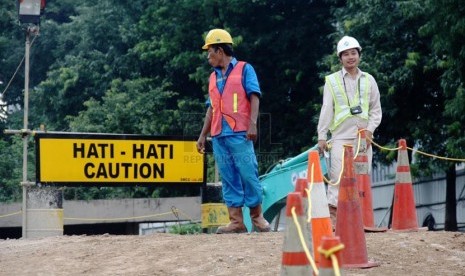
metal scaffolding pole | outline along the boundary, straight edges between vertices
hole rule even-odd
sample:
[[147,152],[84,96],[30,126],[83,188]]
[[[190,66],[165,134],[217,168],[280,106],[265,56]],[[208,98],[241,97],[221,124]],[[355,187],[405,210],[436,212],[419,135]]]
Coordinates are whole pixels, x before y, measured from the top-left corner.
[[31,44],[30,39],[30,34],[38,34],[38,27],[36,26],[26,28],[25,56],[25,67],[24,108],[24,113],[22,134],[23,144],[23,171],[22,182],[20,183],[22,187],[22,237],[27,239],[27,195],[28,187],[32,186],[35,183],[28,181],[28,143],[30,132],[28,125],[29,101],[29,71],[30,67],[29,63],[30,57],[30,48]]
[[[22,188],[22,237],[27,239],[27,206],[26,202],[27,196],[27,191],[28,171],[27,173],[28,166],[27,162],[28,160],[27,156],[28,146],[28,139],[29,135],[27,133],[23,135],[23,175],[21,184]],[[30,41],[30,33],[28,28],[26,32],[25,55],[25,78],[24,101],[24,109],[23,130],[28,130],[28,111],[29,81],[29,63]]]

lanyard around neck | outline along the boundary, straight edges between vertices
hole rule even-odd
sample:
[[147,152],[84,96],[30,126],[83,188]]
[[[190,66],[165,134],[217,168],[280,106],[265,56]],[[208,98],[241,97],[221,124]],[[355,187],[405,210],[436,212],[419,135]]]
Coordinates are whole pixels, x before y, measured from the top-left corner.
[[[351,105],[346,88],[346,85],[344,75],[342,70],[341,69],[341,74],[343,82],[345,95],[349,106],[351,106]],[[359,104],[361,104],[361,100],[360,83],[360,76],[358,79],[358,84],[356,88],[355,95],[358,93],[359,97]]]

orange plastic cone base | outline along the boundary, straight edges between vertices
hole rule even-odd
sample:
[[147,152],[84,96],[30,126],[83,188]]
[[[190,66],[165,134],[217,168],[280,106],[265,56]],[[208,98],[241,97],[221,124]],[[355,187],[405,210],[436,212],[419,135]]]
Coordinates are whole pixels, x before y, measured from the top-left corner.
[[308,155],[308,167],[307,172],[308,182],[311,182],[311,178],[312,164],[313,166],[313,183],[319,183],[324,181],[323,176],[323,175],[320,163],[320,158],[319,154],[317,150],[311,150]]
[[317,250],[320,246],[322,238],[322,237],[327,236],[333,236],[332,226],[331,221],[332,220],[328,217],[329,218],[315,218],[311,220],[312,228],[313,245],[314,257],[316,263],[319,263],[320,259],[320,254],[317,254]]
[[286,217],[291,218],[292,218],[292,207],[295,207],[295,211],[297,216],[303,216],[304,214],[303,204],[302,199],[302,195],[298,192],[292,192],[288,194],[286,204]]
[[307,194],[306,189],[308,189],[308,184],[307,179],[303,178],[298,178],[296,181],[295,192],[297,192],[301,193],[303,200],[308,200],[308,198]]
[[310,264],[305,252],[301,251],[303,252],[283,252],[282,259],[282,265],[285,266],[309,266]]
[[[329,250],[341,244],[340,239],[339,237],[330,235],[332,236],[323,236],[321,240],[321,248],[324,250]],[[321,270],[328,269],[333,272],[333,266],[331,258],[327,258],[321,253],[319,253],[321,262],[320,260],[319,266]],[[335,255],[340,265],[342,263],[341,256],[341,251],[338,251],[333,254]]]
[[372,198],[371,187],[369,177],[370,176],[365,174],[363,175],[357,175],[356,178],[358,185],[360,199],[360,203],[362,211],[362,216],[363,222],[365,227],[374,227],[374,217],[372,205]]
[[[315,232],[312,228],[313,226],[314,225],[306,221],[308,221],[308,216],[309,200],[308,195],[306,189],[308,189],[308,182],[306,178],[298,178],[296,182],[295,191],[296,192],[301,194],[302,196],[303,216],[304,223],[303,227],[307,227],[307,232],[309,236],[313,233]],[[314,238],[314,236],[313,235],[312,238],[312,242]],[[317,262],[315,257],[315,262]],[[315,249],[315,245],[313,248]],[[312,252],[316,252],[315,250]]]
[[[311,195],[313,208],[326,208],[326,210],[317,210],[312,208],[312,213],[316,213],[317,215],[311,219],[313,246],[314,258],[316,263],[319,263],[320,258],[320,254],[318,254],[318,249],[321,243],[322,236],[333,236],[332,223],[329,214],[328,204],[326,196],[320,162],[320,157],[318,151],[313,150],[308,153],[308,168],[307,170],[308,184],[313,180],[312,197]],[[326,211],[327,215],[328,216],[320,215]],[[311,174],[313,166],[313,176]]]
[[344,146],[344,161],[343,176],[340,183],[338,202],[337,214],[336,231],[335,235],[340,237],[342,243],[344,244],[345,248],[342,252],[342,267],[355,268],[367,268],[377,266],[380,264],[368,261],[366,242],[362,217],[362,212],[359,198],[359,194],[354,172],[352,146]]
[[375,219],[373,213],[373,202],[371,194],[370,176],[365,174],[363,175],[357,175],[358,191],[360,198],[360,206],[362,207],[362,211],[363,225],[366,227],[375,227]]
[[371,186],[371,182],[369,179],[369,175],[356,175],[357,182],[359,191],[360,202],[362,213],[362,219],[364,226],[365,232],[385,232],[388,230],[385,226],[380,228],[375,226],[374,219],[372,196]]
[[413,188],[411,183],[395,183],[394,198],[393,212],[392,223],[392,230],[417,230],[418,226],[416,213],[416,209],[414,201]]
[[398,162],[396,176],[396,181],[394,189],[394,196],[392,222],[392,230],[418,230],[417,216],[412,183],[410,172],[410,168],[407,151],[406,139],[400,139],[399,144],[400,148],[398,152]]
[[[298,223],[301,225],[304,221],[304,210],[302,200],[301,192],[292,192],[288,194],[286,202],[286,229],[284,239],[282,260],[281,275],[312,275],[313,270],[300,241],[298,236],[297,227],[293,219],[292,210],[294,208],[295,213],[298,218]],[[310,236],[310,234],[303,228],[302,228],[304,236]],[[306,245],[310,246],[312,245],[308,244]]]
[[356,176],[356,181],[358,184],[359,195],[362,212],[362,219],[364,226],[365,232],[383,232],[387,231],[387,228],[376,228],[374,221],[373,205],[371,187],[371,179],[369,173],[369,159],[367,153],[368,147],[367,149],[366,131],[363,129],[359,129],[360,135],[360,151],[354,161],[355,172]]

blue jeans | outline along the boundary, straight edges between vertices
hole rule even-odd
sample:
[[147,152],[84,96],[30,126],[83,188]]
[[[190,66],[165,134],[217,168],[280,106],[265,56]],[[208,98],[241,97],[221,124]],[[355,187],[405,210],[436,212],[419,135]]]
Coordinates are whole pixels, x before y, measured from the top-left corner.
[[227,207],[243,207],[244,205],[252,208],[258,206],[262,201],[262,187],[258,177],[258,165],[252,141],[246,139],[246,135],[232,135],[234,136],[213,137],[212,141],[214,157],[221,177],[223,198]]

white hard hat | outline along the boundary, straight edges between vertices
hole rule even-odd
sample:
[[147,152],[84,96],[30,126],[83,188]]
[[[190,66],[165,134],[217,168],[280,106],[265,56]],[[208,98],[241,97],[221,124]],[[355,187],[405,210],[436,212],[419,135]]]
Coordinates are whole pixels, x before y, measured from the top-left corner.
[[342,52],[349,49],[356,48],[360,51],[362,50],[362,49],[359,43],[355,38],[349,36],[345,36],[338,42],[337,47],[337,55],[339,56],[341,52]]

